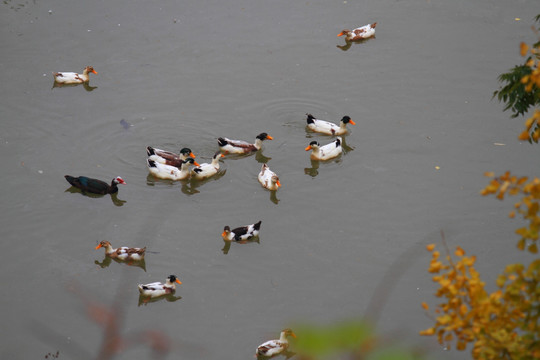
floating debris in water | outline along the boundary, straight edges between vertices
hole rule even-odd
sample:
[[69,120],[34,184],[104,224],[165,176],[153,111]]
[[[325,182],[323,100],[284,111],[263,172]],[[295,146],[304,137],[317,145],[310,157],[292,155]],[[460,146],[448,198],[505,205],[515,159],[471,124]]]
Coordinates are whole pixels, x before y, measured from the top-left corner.
[[124,119],[123,119],[119,121],[121,122],[120,123],[124,129],[128,129],[133,126],[132,124],[128,122]]

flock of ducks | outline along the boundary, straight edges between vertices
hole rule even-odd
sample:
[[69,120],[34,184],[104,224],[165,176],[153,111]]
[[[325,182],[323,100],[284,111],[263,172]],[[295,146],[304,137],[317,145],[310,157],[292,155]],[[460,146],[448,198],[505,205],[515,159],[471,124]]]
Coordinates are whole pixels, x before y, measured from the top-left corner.
[[[214,154],[210,163],[204,163],[200,164],[195,161],[195,156],[189,148],[182,148],[178,154],[149,146],[146,148],[147,156],[147,168],[152,175],[158,178],[176,181],[191,178],[201,180],[209,178],[217,174],[220,168],[219,160],[227,154],[249,154],[260,150],[264,140],[274,140],[268,133],[264,132],[256,136],[254,143],[222,137],[217,138],[219,150]],[[348,116],[344,116],[338,124],[315,118],[312,114],[307,114],[307,128],[314,132],[333,136],[337,138],[328,144],[322,145],[317,141],[312,141],[304,150],[311,151],[310,159],[325,161],[339,156],[343,152],[341,136],[348,132],[347,124],[355,125],[354,121]],[[118,193],[118,184],[127,184],[120,176],[115,177],[110,184],[100,180],[83,176],[74,177],[66,174],[65,179],[74,187],[84,192],[103,195]],[[113,248],[110,242],[103,240],[94,249],[104,248],[106,257],[128,262],[140,262],[144,260],[146,248],[133,248],[125,247]],[[141,297],[156,298],[174,293],[176,289],[176,284],[182,284],[176,275],[169,275],[164,283],[156,282],[145,284],[137,284]],[[291,329],[285,329],[281,331],[279,339],[267,341],[257,347],[255,356],[272,357],[285,351],[289,346],[288,337],[297,337]],[[225,241],[246,241],[258,236],[262,221],[256,223],[232,229],[226,225],[221,235]],[[86,66],[82,74],[71,72],[53,72],[55,82],[60,85],[67,84],[80,84],[89,82],[89,73],[98,74],[92,66]],[[377,22],[351,30],[345,29],[337,37],[345,35],[346,42],[363,40],[374,36]],[[277,191],[281,185],[279,178],[267,165],[263,164],[257,178],[260,184],[265,188],[272,191]]]

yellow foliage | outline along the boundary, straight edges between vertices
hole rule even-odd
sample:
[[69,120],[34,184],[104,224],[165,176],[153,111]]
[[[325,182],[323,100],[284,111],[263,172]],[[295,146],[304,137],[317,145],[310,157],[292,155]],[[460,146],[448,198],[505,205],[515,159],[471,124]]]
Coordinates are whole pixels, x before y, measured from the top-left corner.
[[[520,55],[524,57],[530,52],[531,58],[527,61],[525,65],[531,68],[531,73],[522,77],[520,82],[525,85],[525,91],[529,93],[533,91],[533,86],[540,87],[540,48],[534,46],[530,47],[524,43],[520,43]],[[525,123],[525,128],[518,137],[519,140],[526,141],[530,139],[536,142],[538,142],[540,138],[540,110],[536,108],[533,114]]]
[[498,177],[492,176],[492,173],[485,173],[493,178],[486,187],[481,192],[482,195],[486,195],[495,194],[496,198],[503,199],[505,194],[513,196],[522,195],[521,200],[514,204],[515,209],[509,213],[509,217],[513,218],[518,214],[522,216],[529,223],[528,227],[523,227],[516,230],[516,234],[520,235],[521,238],[517,245],[518,249],[523,250],[527,248],[530,253],[538,253],[538,247],[537,242],[539,237],[540,227],[540,179],[536,177],[530,181],[527,177],[522,177],[512,176],[509,171],[502,175]]
[[[534,260],[527,269],[521,264],[508,265],[503,274],[499,275],[496,284],[500,289],[489,294],[485,289],[479,273],[474,269],[475,257],[466,257],[464,250],[458,247],[455,253],[459,260],[452,259],[449,250],[444,263],[435,259],[432,246],[427,249],[432,253],[432,260],[440,264],[437,271],[430,265],[430,271],[437,273],[432,279],[440,286],[435,295],[445,301],[435,308],[435,326],[422,331],[420,335],[431,336],[436,335],[440,344],[449,347],[455,339],[457,350],[465,350],[470,342],[473,347],[471,353],[474,359],[533,359],[534,354],[540,354],[540,314],[537,309],[540,305],[540,260]],[[427,312],[429,307],[425,302],[421,305]]]

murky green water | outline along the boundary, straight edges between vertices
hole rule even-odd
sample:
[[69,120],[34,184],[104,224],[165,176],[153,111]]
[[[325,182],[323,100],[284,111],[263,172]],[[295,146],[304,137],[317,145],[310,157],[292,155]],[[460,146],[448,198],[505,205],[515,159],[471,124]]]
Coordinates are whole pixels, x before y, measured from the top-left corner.
[[[383,305],[377,325],[382,332],[397,331],[433,352],[435,358],[468,358],[464,353],[445,352],[432,340],[415,335],[430,324],[419,303],[433,300],[434,287],[426,271],[430,258],[423,245],[438,241],[441,228],[451,246],[459,245],[479,257],[478,268],[489,283],[507,263],[524,260],[514,248],[516,221],[506,217],[512,203],[480,198],[479,191],[487,182],[482,172],[511,170],[520,175],[538,175],[537,148],[517,141],[521,120],[512,120],[490,96],[497,87],[497,76],[519,62],[518,42],[536,40],[530,29],[538,2],[469,1],[234,1],[166,1],[4,2],[0,7],[2,85],[0,89],[3,253],[0,277],[5,288],[1,303],[4,330],[0,355],[7,359],[39,359],[59,350],[59,359],[95,358],[102,337],[99,326],[88,319],[82,299],[109,303],[118,298],[125,313],[124,333],[153,328],[168,333],[174,344],[168,359],[252,359],[255,347],[295,321],[330,322],[363,315],[378,285],[386,291],[375,300]],[[210,162],[220,136],[250,140],[264,130],[274,137],[258,155],[223,159],[223,176],[203,183],[161,181],[147,175],[145,146],[175,150],[188,145],[202,162]],[[325,144],[330,138],[305,131],[305,113],[335,121],[348,114],[357,124],[345,139],[348,151],[336,161],[312,163],[304,149],[313,138]],[[69,190],[64,174],[89,176],[108,181],[119,174],[127,181],[117,196],[89,197]],[[109,261],[93,247],[106,238],[115,246],[148,246],[145,268]],[[139,304],[137,284],[163,280],[171,273],[182,279],[174,300]],[[263,220],[259,242],[225,244],[219,235],[226,224],[234,227]],[[53,88],[52,71],[80,71],[89,64],[98,71],[87,86]],[[378,21],[376,38],[344,49],[344,39],[335,37],[343,28],[358,26]],[[256,175],[265,161],[279,175],[283,186],[275,195],[260,187]],[[139,347],[122,352],[118,359],[148,359],[148,348]]]

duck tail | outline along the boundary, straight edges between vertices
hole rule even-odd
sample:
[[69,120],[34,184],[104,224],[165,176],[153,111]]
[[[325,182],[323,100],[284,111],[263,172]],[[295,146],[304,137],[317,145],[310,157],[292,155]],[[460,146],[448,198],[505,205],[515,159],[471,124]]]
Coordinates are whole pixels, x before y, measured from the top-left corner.
[[260,228],[262,221],[258,221],[258,222],[254,224],[254,229],[256,230],[260,230]]

